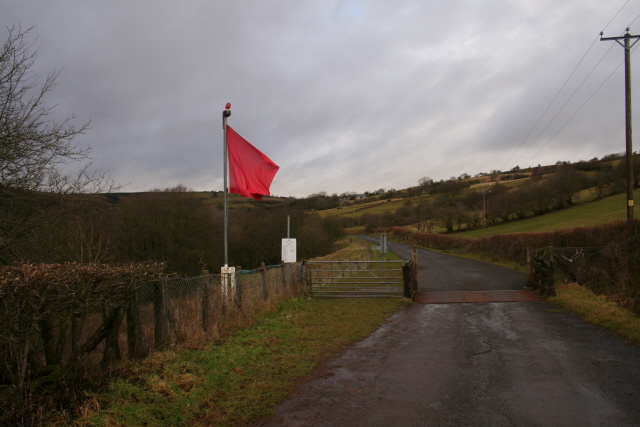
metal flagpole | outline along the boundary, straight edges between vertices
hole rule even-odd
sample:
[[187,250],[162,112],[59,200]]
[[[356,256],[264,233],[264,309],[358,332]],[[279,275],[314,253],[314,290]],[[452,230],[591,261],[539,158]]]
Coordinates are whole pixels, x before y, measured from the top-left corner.
[[231,104],[227,103],[223,112],[224,157],[224,267],[228,267],[228,155],[227,132],[227,119],[231,114],[230,107],[231,109]]

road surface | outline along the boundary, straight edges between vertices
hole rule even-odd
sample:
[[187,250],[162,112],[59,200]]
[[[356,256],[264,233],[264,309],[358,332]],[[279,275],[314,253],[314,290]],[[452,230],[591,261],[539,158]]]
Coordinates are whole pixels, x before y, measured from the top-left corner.
[[[608,331],[590,324],[546,302],[512,302],[506,303],[454,304],[415,304],[400,311],[370,336],[328,361],[307,381],[299,385],[290,398],[277,407],[278,416],[259,424],[265,426],[634,426],[640,425],[640,349],[625,342]],[[522,289],[524,282],[523,274],[481,262],[420,250],[419,290],[431,291]],[[410,258],[410,246],[389,241],[389,248],[402,257]]]

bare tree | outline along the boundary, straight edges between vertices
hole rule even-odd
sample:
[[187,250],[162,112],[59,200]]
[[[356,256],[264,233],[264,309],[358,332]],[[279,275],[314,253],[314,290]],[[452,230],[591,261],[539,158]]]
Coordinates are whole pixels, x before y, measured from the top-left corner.
[[421,194],[425,194],[427,193],[429,188],[433,183],[433,179],[427,176],[421,178],[417,181],[421,189]]
[[[38,54],[30,37],[31,28],[25,29],[12,27],[7,29],[8,34],[0,53],[0,261],[6,263],[12,260],[32,258],[28,250],[28,241],[35,236],[42,237],[67,211],[78,208],[78,203],[68,203],[68,195],[104,192],[114,187],[108,176],[91,171],[90,150],[76,143],[75,138],[88,130],[89,122],[78,126],[74,124],[76,117],[72,116],[60,122],[53,120],[54,105],[47,104],[45,98],[54,89],[59,72],[54,70],[42,80],[40,75],[33,70]],[[78,161],[87,161],[77,174],[62,172],[63,166]]]

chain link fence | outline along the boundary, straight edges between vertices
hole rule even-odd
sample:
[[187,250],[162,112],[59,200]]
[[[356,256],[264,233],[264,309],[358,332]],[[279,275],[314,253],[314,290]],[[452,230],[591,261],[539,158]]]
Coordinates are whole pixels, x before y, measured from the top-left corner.
[[186,278],[166,278],[157,283],[146,283],[139,287],[134,297],[128,313],[126,325],[121,328],[120,339],[122,346],[126,348],[130,357],[138,357],[178,344],[196,345],[206,341],[215,341],[226,332],[249,324],[258,316],[267,311],[278,302],[305,291],[302,283],[304,263],[297,263],[264,267],[254,270],[237,271],[233,277],[226,277],[220,274],[210,274]]

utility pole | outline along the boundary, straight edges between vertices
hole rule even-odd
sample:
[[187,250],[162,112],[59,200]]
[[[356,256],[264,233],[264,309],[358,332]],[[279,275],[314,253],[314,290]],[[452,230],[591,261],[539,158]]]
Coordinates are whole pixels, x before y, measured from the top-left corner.
[[[632,155],[633,157],[632,142],[632,125],[631,102],[631,82],[630,59],[631,48],[636,44],[640,35],[630,35],[627,27],[625,36],[603,38],[603,32],[600,33],[600,41],[614,40],[625,49],[625,111],[626,133],[626,156],[627,178],[627,219],[633,219],[634,215],[634,209],[633,188],[634,180]],[[633,43],[629,42],[632,38],[636,39]],[[623,44],[620,40],[624,40]]]

